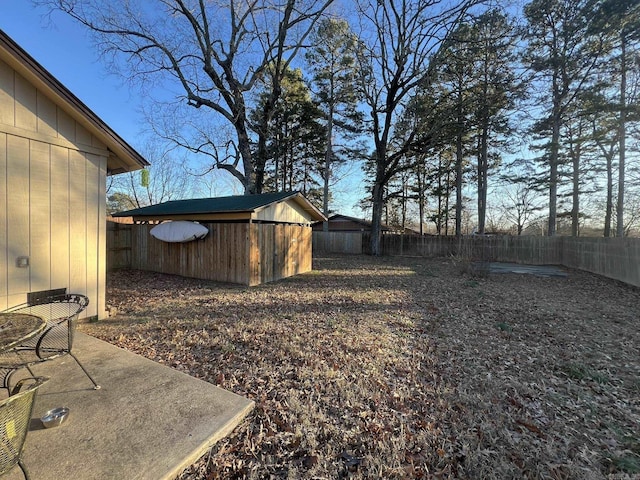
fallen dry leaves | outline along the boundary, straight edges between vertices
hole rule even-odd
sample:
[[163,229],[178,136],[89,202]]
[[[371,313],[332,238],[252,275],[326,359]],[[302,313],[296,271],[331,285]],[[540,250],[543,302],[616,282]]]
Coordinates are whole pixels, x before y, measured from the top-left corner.
[[83,331],[256,401],[255,411],[206,456],[182,474],[180,479],[259,478],[534,478],[564,479],[633,478],[640,474],[640,290],[583,272],[570,271],[567,278],[548,278],[511,274],[483,278],[470,275],[453,259],[336,257],[315,259],[313,272],[262,286],[247,288],[146,272],[126,271],[109,274],[107,303],[119,313],[108,320],[81,325]]

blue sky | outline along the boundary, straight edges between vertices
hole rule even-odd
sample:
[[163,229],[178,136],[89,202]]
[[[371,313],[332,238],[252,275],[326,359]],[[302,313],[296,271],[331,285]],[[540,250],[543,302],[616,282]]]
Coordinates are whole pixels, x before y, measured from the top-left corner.
[[82,28],[60,13],[52,15],[51,22],[46,16],[46,10],[34,8],[29,0],[1,0],[0,28],[6,33],[70,90],[123,138],[135,147],[140,147],[138,137],[142,129],[140,123],[142,116],[138,111],[139,101],[137,95],[120,79],[108,74]]
[[[124,139],[137,149],[141,149],[147,137],[143,132],[146,128],[140,108],[141,100],[138,92],[127,85],[121,78],[108,74],[96,51],[89,40],[85,29],[63,14],[56,12],[48,18],[46,9],[34,7],[29,0],[1,0],[0,28],[81,100]],[[333,209],[347,215],[362,216],[363,212],[354,208],[356,202],[364,195],[362,175],[359,166],[354,166],[348,175],[334,187]],[[234,194],[234,184],[230,176],[220,171],[214,195]]]

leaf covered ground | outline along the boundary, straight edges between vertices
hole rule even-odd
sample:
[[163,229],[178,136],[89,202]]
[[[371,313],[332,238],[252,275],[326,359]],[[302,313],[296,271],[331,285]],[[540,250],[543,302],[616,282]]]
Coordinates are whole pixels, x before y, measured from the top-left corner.
[[122,271],[109,274],[107,304],[117,309],[117,315],[107,320],[80,325],[85,332],[254,400],[257,407],[233,433],[216,444],[210,453],[182,474],[180,479],[275,478],[459,478],[463,479],[520,478],[571,479],[640,478],[640,290],[584,272],[568,271],[568,276],[547,278],[514,274],[475,276],[455,259],[355,257],[314,258],[314,271],[274,283],[249,288],[147,272]]

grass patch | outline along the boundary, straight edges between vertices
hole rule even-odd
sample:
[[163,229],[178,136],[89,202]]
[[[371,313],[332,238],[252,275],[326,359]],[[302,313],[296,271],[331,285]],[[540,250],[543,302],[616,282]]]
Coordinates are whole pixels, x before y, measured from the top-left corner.
[[508,324],[504,322],[499,322],[495,324],[495,326],[496,328],[504,332],[508,332],[509,333],[513,331],[512,327]]
[[593,381],[599,384],[606,384],[610,382],[610,380],[608,376],[583,364],[570,363],[562,366],[562,370],[569,378],[580,381],[584,380]]
[[619,472],[623,472],[629,474],[640,474],[640,458],[638,455],[627,453],[609,459],[610,465],[611,473]]

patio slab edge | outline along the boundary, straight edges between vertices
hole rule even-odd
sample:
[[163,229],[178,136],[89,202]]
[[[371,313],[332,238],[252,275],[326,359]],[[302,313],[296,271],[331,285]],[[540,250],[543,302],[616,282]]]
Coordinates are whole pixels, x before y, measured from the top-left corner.
[[[172,480],[237,426],[254,407],[253,401],[181,372],[84,334],[77,334],[74,353],[102,387],[93,391],[92,384],[69,355],[33,366],[34,375],[51,378],[39,390],[22,459],[34,480],[58,480],[65,478],[100,480],[126,478],[132,480]],[[44,429],[39,419],[46,411],[59,406],[70,407],[69,421],[56,428]],[[18,467],[7,476],[8,480],[22,478]],[[26,368],[18,376],[27,376]]]
[[201,444],[198,448],[194,449],[192,454],[184,459],[182,463],[178,465],[161,480],[173,480],[182,472],[187,468],[195,463],[199,459],[220,440],[224,438],[234,430],[255,407],[255,402],[249,401],[243,410],[238,411],[233,417],[229,419],[227,423],[216,431],[212,436]]

